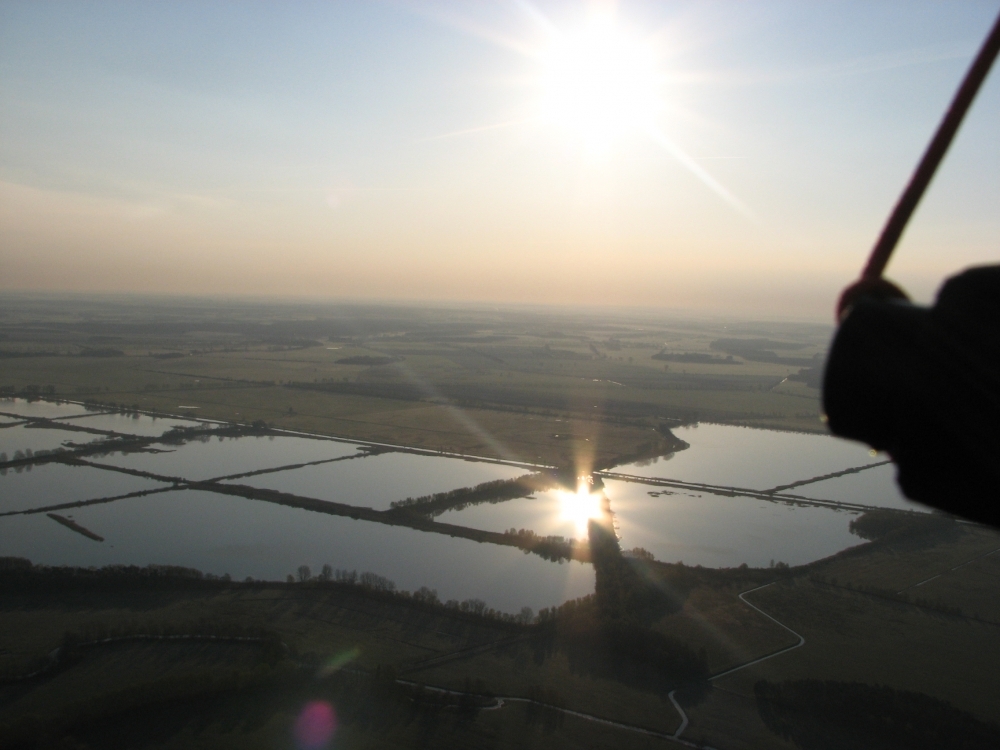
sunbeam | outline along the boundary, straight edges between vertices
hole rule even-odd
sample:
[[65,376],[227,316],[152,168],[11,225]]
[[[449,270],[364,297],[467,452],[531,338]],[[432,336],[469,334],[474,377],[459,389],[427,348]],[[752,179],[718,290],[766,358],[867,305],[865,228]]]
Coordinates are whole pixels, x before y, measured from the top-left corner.
[[429,396],[438,400],[438,405],[445,409],[457,422],[471,434],[483,441],[496,455],[505,460],[515,462],[524,462],[523,458],[519,457],[512,451],[479,425],[469,414],[462,409],[450,403],[448,399],[429,383],[402,362],[398,362],[397,367],[406,379]]
[[757,218],[747,206],[720,183],[661,130],[651,126],[647,132],[651,140],[666,151],[683,166],[687,169],[718,196],[741,214],[752,221],[756,222]]
[[522,126],[537,123],[537,118],[526,118],[524,119],[516,120],[462,129],[423,138],[422,141],[429,141],[440,140],[491,131]]

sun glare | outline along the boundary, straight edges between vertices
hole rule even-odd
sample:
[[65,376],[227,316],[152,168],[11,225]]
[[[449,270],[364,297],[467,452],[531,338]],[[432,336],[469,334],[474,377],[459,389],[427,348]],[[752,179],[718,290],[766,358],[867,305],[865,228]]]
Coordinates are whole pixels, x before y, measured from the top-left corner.
[[541,116],[543,120],[568,132],[588,150],[598,152],[606,151],[621,137],[642,131],[651,126],[662,105],[658,92],[654,49],[636,34],[621,26],[612,13],[593,14],[579,29],[554,35],[542,55],[541,100]]
[[560,492],[560,520],[571,523],[574,527],[577,538],[586,538],[588,534],[588,524],[591,519],[598,519],[602,516],[601,493],[591,493],[590,483],[581,477],[576,492]]

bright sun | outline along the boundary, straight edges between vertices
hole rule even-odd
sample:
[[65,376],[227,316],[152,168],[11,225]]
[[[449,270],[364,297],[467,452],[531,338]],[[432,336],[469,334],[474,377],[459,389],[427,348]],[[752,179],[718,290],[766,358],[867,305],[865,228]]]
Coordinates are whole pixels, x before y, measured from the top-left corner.
[[577,538],[586,538],[588,534],[588,527],[590,519],[599,519],[602,515],[601,494],[591,492],[590,484],[584,479],[580,479],[577,492],[561,492],[559,496],[560,502],[560,520],[574,524]]
[[657,90],[656,60],[652,47],[620,25],[611,13],[593,14],[584,25],[573,31],[556,35],[543,53],[541,117],[546,121],[568,132],[590,151],[606,151],[620,137],[649,128],[662,106]]

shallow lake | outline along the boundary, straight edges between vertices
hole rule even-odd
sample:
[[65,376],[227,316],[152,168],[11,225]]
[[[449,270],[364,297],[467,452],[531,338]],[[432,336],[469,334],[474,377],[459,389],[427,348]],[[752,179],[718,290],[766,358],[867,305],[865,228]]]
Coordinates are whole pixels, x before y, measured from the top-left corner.
[[[819,507],[804,507],[743,497],[726,497],[606,479],[605,488],[623,551],[642,546],[659,560],[711,567],[734,567],[744,563],[754,567],[768,566],[772,560],[796,565],[822,558],[863,541],[849,532],[848,522],[858,514]],[[599,493],[586,496],[550,491],[495,504],[485,503],[442,514],[436,520],[500,533],[511,528],[527,528],[539,534],[587,539],[587,519],[602,517]]]
[[80,404],[62,403],[51,401],[30,401],[20,398],[0,398],[0,413],[13,414],[29,417],[42,418],[53,418],[93,413]]
[[789,489],[787,492],[812,498],[864,504],[892,508],[930,512],[931,508],[909,500],[903,496],[895,481],[896,469],[893,464],[869,468],[855,474],[850,474]]
[[664,488],[653,488],[635,483],[609,480],[605,484],[623,551],[642,546],[659,560],[711,567],[733,567],[746,563],[752,567],[767,567],[772,560],[797,565],[817,560],[864,541],[850,533],[848,524],[858,514],[822,507],[800,506],[742,497],[724,497],[703,493],[666,490],[675,494],[663,494]]
[[114,496],[142,490],[170,486],[162,483],[117,472],[89,467],[70,466],[58,463],[47,463],[24,468],[20,471],[9,469],[0,478],[0,512],[16,511],[78,501]]
[[[282,579],[303,563],[317,571],[323,564],[378,573],[411,590],[425,585],[438,590],[441,598],[480,598],[506,611],[547,606],[593,591],[593,568],[577,563],[554,564],[516,549],[209,493],[178,490],[64,511],[107,540],[99,544],[41,515],[0,517],[0,550],[52,564],[160,563],[182,565],[236,577]],[[206,437],[181,445],[155,444],[165,452],[114,454],[87,459],[95,463],[147,471],[164,476],[200,480],[268,469],[281,470],[230,481],[333,501],[385,510],[390,502],[523,475],[523,468],[461,458],[394,452],[365,456],[358,444],[290,435],[232,438]],[[713,567],[764,566],[778,560],[793,565],[816,560],[862,541],[847,530],[853,512],[677,489],[607,478],[603,484],[624,550],[642,546],[660,560]],[[623,473],[723,486],[768,489],[883,460],[859,445],[823,436],[706,424],[675,430],[691,447],[670,457],[616,468]],[[601,514],[600,494],[580,496],[553,490],[506,502],[471,506],[439,516],[438,521],[493,531],[524,528],[543,535],[586,538],[587,519]],[[123,494],[162,485],[108,470],[49,464],[0,477],[0,512]],[[887,465],[787,489],[789,493],[812,498],[891,507],[916,507],[902,499],[893,482],[894,467]],[[148,436],[187,420],[85,413],[81,407],[9,400],[0,403],[38,417],[72,416],[71,422]],[[90,434],[14,426],[0,429],[0,437],[16,450],[53,448],[65,440],[90,441]],[[288,469],[280,467],[332,459],[331,463]]]
[[134,453],[105,456],[93,460],[98,463],[135,469],[172,477],[181,477],[192,480],[201,480],[269,468],[341,457],[357,453],[359,445],[335,441],[283,436],[254,436],[235,438],[212,436],[199,439],[180,445],[152,444],[151,448],[164,451],[160,453]]
[[69,423],[83,427],[145,437],[159,437],[166,431],[176,427],[193,427],[202,425],[196,421],[157,417],[145,415],[113,413],[114,414],[98,414],[76,417],[65,420]]
[[665,457],[618,466],[611,471],[627,474],[733,487],[765,490],[798,481],[884,460],[883,456],[871,456],[866,446],[827,435],[785,432],[715,424],[703,423],[672,430],[677,437],[689,443],[691,447]]
[[309,497],[384,510],[389,508],[391,502],[460,488],[500,479],[509,479],[531,473],[524,469],[494,463],[405,453],[383,454],[237,479],[232,482],[260,488],[273,489]]
[[503,611],[518,612],[523,605],[538,609],[591,593],[595,584],[592,566],[575,562],[556,564],[516,549],[302,510],[268,503],[189,490],[169,492],[67,511],[63,514],[106,540],[98,543],[41,515],[0,517],[0,547],[5,555],[25,557],[37,563],[82,566],[114,564],[174,564],[241,578],[283,579],[304,563],[317,573],[325,562],[336,568],[373,572],[393,580],[400,589],[414,590],[424,585],[437,590],[441,600],[478,598]]
[[571,494],[557,489],[534,493],[531,497],[514,499],[501,502],[471,505],[461,510],[450,510],[436,517],[436,521],[490,531],[501,532],[511,529],[529,529],[542,536],[561,536],[568,539],[588,539],[587,520],[600,514],[600,503],[596,497],[585,500],[579,500]]
[[42,450],[52,450],[70,442],[80,445],[86,444],[102,438],[102,436],[84,432],[32,427],[27,424],[15,424],[8,427],[0,427],[0,453],[6,453],[9,460],[13,460],[15,452],[31,450],[35,452]]

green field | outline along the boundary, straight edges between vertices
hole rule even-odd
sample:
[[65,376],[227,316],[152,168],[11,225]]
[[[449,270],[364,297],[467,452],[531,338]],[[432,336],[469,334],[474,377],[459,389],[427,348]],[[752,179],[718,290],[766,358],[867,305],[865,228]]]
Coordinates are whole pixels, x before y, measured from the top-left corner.
[[[995,605],[1000,556],[1000,534],[973,526],[946,524],[934,530],[886,537],[802,568],[717,571],[648,562],[644,579],[675,592],[678,606],[650,621],[650,627],[707,658],[708,674],[717,674],[795,644],[795,636],[739,599],[739,593],[773,583],[748,595],[749,601],[804,637],[806,645],[714,680],[649,684],[627,669],[610,669],[576,646],[582,609],[533,626],[502,622],[357,587],[319,583],[240,584],[211,581],[150,585],[101,582],[100,573],[70,586],[46,582],[45,573],[0,573],[0,640],[5,646],[0,662],[0,736],[29,738],[2,747],[292,747],[290,736],[297,710],[308,700],[325,699],[337,708],[342,724],[333,747],[674,747],[676,743],[641,731],[672,735],[682,720],[665,693],[673,686],[690,721],[681,738],[722,748],[795,748],[768,729],[753,698],[756,683],[810,678],[892,687],[943,701],[981,723],[995,720],[1000,621]],[[128,641],[79,648],[73,661],[26,682],[10,679],[39,667],[59,644],[148,633],[201,635],[268,634],[281,648],[260,643]],[[892,596],[932,575],[940,575],[933,591]],[[123,731],[145,716],[144,730]],[[968,602],[980,602],[979,611],[966,612]],[[499,710],[493,695],[509,698]]]
[[[992,747],[1000,656],[1000,534],[944,517],[875,510],[857,522],[866,542],[808,566],[712,570],[623,555],[607,520],[591,523],[589,542],[562,551],[595,566],[595,593],[528,620],[335,581],[245,582],[136,569],[72,570],[39,567],[0,556],[0,748],[292,748],[295,719],[310,700],[331,703],[340,723],[330,748],[652,748],[712,746],[721,750],[869,747],[877,729],[808,696],[885,697],[892,705],[877,718],[911,727],[917,711],[940,717],[947,738],[970,748]],[[207,418],[235,424],[211,429],[233,435],[288,429],[432,451],[446,451],[556,466],[544,482],[677,449],[671,428],[699,420],[821,433],[817,381],[830,332],[825,326],[516,310],[448,310],[161,300],[40,299],[0,297],[0,395],[63,397],[111,408]],[[226,492],[451,534],[424,505],[377,511],[226,484]],[[546,540],[453,528],[467,537],[543,553]],[[435,506],[483,500],[481,487],[421,500]],[[88,446],[74,454],[40,454],[16,464],[85,459]],[[829,730],[854,737],[845,745],[823,745]],[[766,695],[794,695],[805,704],[766,703]],[[119,445],[140,447],[155,439],[120,438]]]
[[244,423],[262,420],[276,427],[377,442],[560,465],[611,465],[633,456],[655,455],[666,450],[656,428],[698,420],[822,432],[816,384],[785,379],[820,365],[831,331],[823,325],[674,320],[666,316],[585,313],[453,310],[123,300],[37,300],[0,297],[0,389],[9,394],[44,392],[67,398]]

